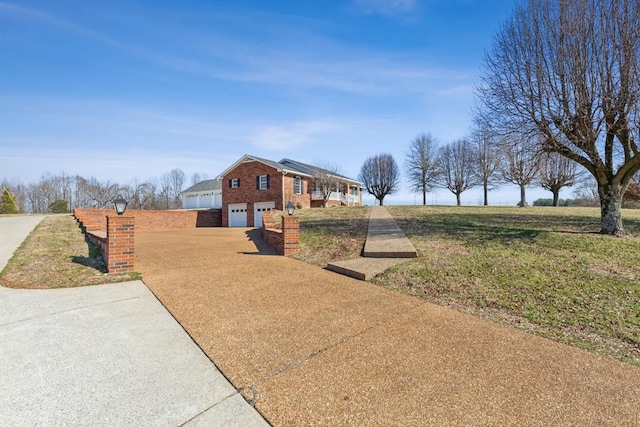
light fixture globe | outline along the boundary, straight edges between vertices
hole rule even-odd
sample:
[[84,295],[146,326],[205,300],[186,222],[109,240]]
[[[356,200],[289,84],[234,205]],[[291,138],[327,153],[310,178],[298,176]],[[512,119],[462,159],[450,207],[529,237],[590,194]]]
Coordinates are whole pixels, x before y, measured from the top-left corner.
[[118,196],[113,202],[116,211],[118,215],[122,215],[125,211],[128,203],[121,195],[118,195]]
[[289,216],[293,215],[295,208],[292,202],[290,201],[289,200],[286,206],[286,209],[287,213]]

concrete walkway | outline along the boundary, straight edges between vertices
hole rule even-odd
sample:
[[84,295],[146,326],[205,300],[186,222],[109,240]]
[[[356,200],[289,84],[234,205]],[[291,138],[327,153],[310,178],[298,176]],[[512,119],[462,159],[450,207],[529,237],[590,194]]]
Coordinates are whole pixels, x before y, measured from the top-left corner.
[[137,233],[137,265],[146,283],[220,369],[265,418],[275,426],[334,425],[445,426],[449,425],[562,426],[636,426],[640,420],[640,368],[564,345],[345,276],[286,257],[262,254],[254,242],[250,229],[202,229]]
[[45,217],[41,215],[13,215],[11,216],[0,216],[0,272],[2,271],[17,248],[21,245],[25,238]]
[[417,257],[417,251],[385,207],[371,207],[367,236],[361,258],[329,262],[326,269],[361,280],[368,280],[392,267],[409,259]]
[[[263,418],[246,402],[143,283],[133,282],[79,288],[47,290],[20,290],[0,288],[0,425],[13,427],[86,425],[105,426],[268,426]],[[5,266],[8,257],[38,222],[36,217],[1,217],[0,225],[0,260]]]

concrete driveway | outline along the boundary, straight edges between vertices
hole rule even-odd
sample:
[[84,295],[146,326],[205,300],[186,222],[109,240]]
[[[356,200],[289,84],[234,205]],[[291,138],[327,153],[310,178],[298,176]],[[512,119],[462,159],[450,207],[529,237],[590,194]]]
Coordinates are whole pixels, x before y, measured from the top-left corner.
[[[0,425],[13,427],[32,426],[262,426],[268,425],[224,377],[141,281],[70,289],[40,290],[14,290],[0,287]],[[3,268],[10,255],[42,217],[0,217],[0,261]]]
[[310,425],[470,425],[637,426],[640,421],[640,368],[570,347],[334,273],[285,257],[268,255],[258,250],[260,233],[249,229],[199,229],[191,230],[138,232],[136,239],[137,268],[147,284],[221,370],[272,424],[279,426]]

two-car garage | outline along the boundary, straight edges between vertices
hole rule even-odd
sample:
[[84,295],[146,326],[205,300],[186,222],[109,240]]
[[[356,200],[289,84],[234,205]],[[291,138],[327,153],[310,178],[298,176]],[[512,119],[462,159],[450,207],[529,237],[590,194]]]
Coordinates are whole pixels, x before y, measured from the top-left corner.
[[[248,227],[248,222],[247,209],[248,211],[247,203],[228,204],[228,227]],[[275,208],[275,202],[257,202],[253,204],[253,227],[262,227],[262,214]]]

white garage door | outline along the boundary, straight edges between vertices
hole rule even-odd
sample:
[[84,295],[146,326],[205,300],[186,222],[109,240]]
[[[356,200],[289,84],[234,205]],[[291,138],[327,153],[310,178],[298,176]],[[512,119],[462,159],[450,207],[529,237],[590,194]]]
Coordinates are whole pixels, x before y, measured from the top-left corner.
[[275,202],[258,202],[254,204],[254,227],[262,227],[263,223],[262,218],[262,213],[271,210],[275,208]]
[[185,208],[188,209],[192,209],[197,208],[197,197],[193,197],[183,196],[185,199]]
[[243,204],[229,204],[228,209],[229,218],[228,225],[230,227],[247,227],[247,204],[245,203]]

